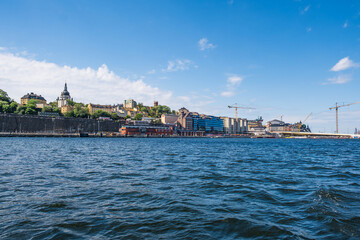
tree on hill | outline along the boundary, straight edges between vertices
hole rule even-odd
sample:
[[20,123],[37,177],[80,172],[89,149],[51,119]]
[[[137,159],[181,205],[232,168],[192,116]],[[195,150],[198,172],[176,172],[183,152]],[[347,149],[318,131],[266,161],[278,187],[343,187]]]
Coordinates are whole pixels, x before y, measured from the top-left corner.
[[146,115],[147,116],[156,118],[160,118],[162,114],[169,114],[171,113],[171,109],[168,106],[164,105],[158,105],[153,107],[143,106],[139,108],[140,112]]
[[3,91],[5,90],[0,89],[0,101],[4,101],[9,103],[13,101],[11,99],[8,95],[7,92]]
[[111,117],[111,114],[105,111],[101,110],[99,110],[95,111],[92,115],[92,118],[97,119],[100,117]]
[[118,120],[121,118],[115,113],[111,113],[111,116],[110,116],[112,120]]
[[26,105],[25,105],[26,107],[25,114],[34,115],[35,115],[41,110],[37,108],[36,109],[36,105],[38,102],[37,100],[31,99],[31,101],[30,99]]
[[143,116],[141,113],[137,113],[134,118],[134,120],[141,120]]

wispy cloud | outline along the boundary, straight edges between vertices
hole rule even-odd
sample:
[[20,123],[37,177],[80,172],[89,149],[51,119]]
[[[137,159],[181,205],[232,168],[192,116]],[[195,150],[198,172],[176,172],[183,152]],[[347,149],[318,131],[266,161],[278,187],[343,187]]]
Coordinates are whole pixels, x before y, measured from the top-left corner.
[[312,28],[311,27],[307,27],[306,30],[307,32],[311,32],[312,30]]
[[346,69],[359,67],[360,64],[358,63],[356,63],[349,59],[349,57],[344,57],[335,64],[330,70],[330,71],[334,71],[334,72],[346,70]]
[[4,51],[7,50],[5,47],[0,47],[0,51]]
[[186,59],[179,59],[175,60],[169,61],[168,62],[167,68],[161,70],[164,72],[172,72],[188,70],[191,68],[197,68],[198,66],[194,64],[194,62],[190,60]]
[[207,49],[212,49],[216,47],[215,45],[209,42],[207,38],[203,38],[199,40],[198,44],[201,51],[203,51]]
[[332,78],[329,78],[325,83],[324,81],[323,85],[332,84],[344,84],[352,80],[352,76],[350,75],[340,75]]
[[310,5],[307,6],[300,11],[301,14],[304,14],[308,12],[310,8]]
[[227,90],[222,92],[221,91],[221,96],[228,97],[234,96],[235,94],[236,87],[242,82],[244,78],[238,75],[232,75],[228,77],[226,86]]
[[221,91],[221,96],[228,97],[234,96],[235,92],[233,91],[223,91],[222,93]]
[[347,28],[348,26],[348,21],[347,19],[343,25],[343,28]]
[[155,71],[157,70],[153,69],[149,71],[148,70],[148,74],[155,74],[157,72]]
[[229,87],[240,84],[243,80],[243,77],[237,75],[233,75],[229,77],[228,76],[227,83],[228,81],[228,86],[231,86]]

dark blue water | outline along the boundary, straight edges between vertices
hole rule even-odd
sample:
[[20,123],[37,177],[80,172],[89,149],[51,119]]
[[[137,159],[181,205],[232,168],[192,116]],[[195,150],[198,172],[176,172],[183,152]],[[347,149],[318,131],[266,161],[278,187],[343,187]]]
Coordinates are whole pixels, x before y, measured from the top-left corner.
[[55,138],[0,138],[0,239],[237,239],[241,238],[262,239],[360,239],[360,140],[250,139],[91,139]]

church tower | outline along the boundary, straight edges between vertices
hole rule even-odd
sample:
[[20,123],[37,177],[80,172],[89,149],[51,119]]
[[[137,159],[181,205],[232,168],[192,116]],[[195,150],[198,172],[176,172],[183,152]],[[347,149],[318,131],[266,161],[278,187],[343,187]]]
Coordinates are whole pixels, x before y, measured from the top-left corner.
[[67,89],[67,83],[65,83],[64,89],[61,93],[60,97],[57,98],[58,109],[59,108],[60,108],[63,106],[69,105],[68,104],[67,100],[71,100],[71,101],[73,100],[70,95],[70,94]]

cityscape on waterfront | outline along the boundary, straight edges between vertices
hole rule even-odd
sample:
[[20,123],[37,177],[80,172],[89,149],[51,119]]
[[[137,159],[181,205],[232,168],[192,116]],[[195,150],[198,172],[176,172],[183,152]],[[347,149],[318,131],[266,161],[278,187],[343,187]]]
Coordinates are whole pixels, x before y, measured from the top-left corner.
[[[5,91],[1,90],[0,113],[13,113],[23,115],[37,115],[41,117],[91,118],[103,121],[116,121],[121,124],[121,128],[114,133],[106,133],[114,136],[119,132],[121,136],[148,136],[154,135],[169,136],[173,135],[182,136],[217,136],[264,137],[271,138],[289,136],[293,136],[294,132],[301,135],[294,134],[298,137],[344,137],[344,135],[337,136],[312,134],[309,126],[305,124],[311,113],[306,117],[304,121],[291,124],[283,122],[282,119],[274,119],[263,124],[263,120],[261,116],[256,119],[252,120],[242,117],[238,117],[238,109],[252,109],[235,105],[227,107],[235,110],[235,117],[221,116],[213,116],[190,111],[184,107],[176,111],[165,105],[159,105],[158,101],[154,101],[153,106],[146,106],[133,99],[124,100],[122,104],[105,105],[90,103],[78,103],[72,98],[68,89],[67,83],[65,83],[64,88],[59,97],[54,101],[47,103],[47,100],[42,96],[32,92],[25,95],[20,99],[20,105],[9,97]],[[356,128],[353,137],[358,138],[358,133]]]
[[235,117],[205,115],[200,113],[190,111],[184,107],[176,111],[165,105],[161,105],[155,100],[153,106],[145,106],[133,99],[124,100],[123,104],[105,105],[90,103],[78,103],[72,98],[68,89],[67,83],[65,83],[64,88],[60,95],[55,101],[47,103],[47,100],[42,96],[32,92],[25,95],[20,99],[20,105],[13,100],[2,89],[2,101],[0,104],[0,112],[30,115],[37,115],[43,117],[91,118],[104,121],[119,121],[123,126],[120,131],[122,135],[130,136],[133,135],[168,135],[191,136],[204,136],[208,135],[213,136],[259,136],[276,137],[276,133],[287,132],[311,132],[309,127],[301,122],[290,124],[278,119],[272,120],[264,124],[261,116],[254,120],[250,120],[243,117],[237,117],[237,110],[245,108],[240,106],[227,106],[235,109]]
[[216,240],[223,239],[278,240],[293,239],[360,239],[360,18],[360,1],[298,0],[269,1],[264,0],[0,0],[0,240],[30,239],[35,240],[180,239]]

